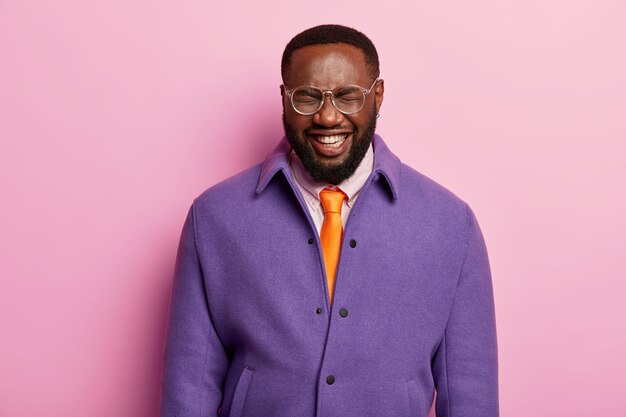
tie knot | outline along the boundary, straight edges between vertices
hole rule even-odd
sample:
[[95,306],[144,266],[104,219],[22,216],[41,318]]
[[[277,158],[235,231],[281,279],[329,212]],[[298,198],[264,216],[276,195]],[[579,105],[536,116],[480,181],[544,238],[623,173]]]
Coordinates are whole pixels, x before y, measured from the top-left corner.
[[323,207],[325,214],[330,212],[334,213],[341,214],[342,204],[346,196],[340,189],[333,190],[328,188],[324,188],[319,194],[321,203]]

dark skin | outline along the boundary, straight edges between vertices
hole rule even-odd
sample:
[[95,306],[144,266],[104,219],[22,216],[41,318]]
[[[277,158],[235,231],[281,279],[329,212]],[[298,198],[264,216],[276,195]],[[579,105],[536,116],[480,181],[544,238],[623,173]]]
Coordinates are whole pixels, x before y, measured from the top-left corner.
[[[281,93],[283,100],[284,120],[285,130],[289,140],[306,167],[316,180],[337,184],[350,176],[363,157],[371,141],[375,125],[376,116],[382,104],[384,92],[384,81],[380,79],[365,99],[365,105],[358,113],[346,115],[338,111],[328,97],[318,112],[309,116],[301,115],[294,110],[282,86]],[[369,88],[375,78],[367,66],[364,53],[361,49],[348,44],[333,44],[308,46],[294,51],[291,57],[291,64],[285,75],[284,83],[288,90],[303,85],[308,85],[331,90],[340,86],[353,85]],[[330,140],[336,142],[333,146],[321,142]]]

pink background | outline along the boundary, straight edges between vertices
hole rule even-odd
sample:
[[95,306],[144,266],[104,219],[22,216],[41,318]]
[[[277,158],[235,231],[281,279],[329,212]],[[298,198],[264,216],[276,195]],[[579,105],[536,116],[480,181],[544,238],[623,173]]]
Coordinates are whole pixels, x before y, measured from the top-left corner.
[[279,66],[282,49],[292,35],[314,24],[337,22],[355,26],[369,35],[379,50],[386,93],[377,130],[404,161],[454,191],[476,210],[489,249],[496,297],[500,363],[501,412],[503,416],[626,416],[624,385],[626,375],[625,274],[622,260],[626,254],[626,114],[626,3],[622,0],[510,0],[391,2],[221,2],[0,0],[0,417],[64,416],[114,417],[151,417],[157,413],[163,341],[175,252],[184,217],[192,199],[209,186],[259,161],[282,135]]

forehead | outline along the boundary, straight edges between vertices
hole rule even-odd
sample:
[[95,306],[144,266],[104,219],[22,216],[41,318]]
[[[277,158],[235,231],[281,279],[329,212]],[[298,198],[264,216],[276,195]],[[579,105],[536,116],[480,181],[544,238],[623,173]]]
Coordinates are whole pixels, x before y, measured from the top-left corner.
[[307,46],[294,51],[291,57],[291,63],[285,77],[285,83],[292,88],[299,85],[312,85],[324,88],[333,88],[347,84],[368,85],[371,81],[365,61],[365,55],[362,50],[349,44],[339,43],[333,44]]

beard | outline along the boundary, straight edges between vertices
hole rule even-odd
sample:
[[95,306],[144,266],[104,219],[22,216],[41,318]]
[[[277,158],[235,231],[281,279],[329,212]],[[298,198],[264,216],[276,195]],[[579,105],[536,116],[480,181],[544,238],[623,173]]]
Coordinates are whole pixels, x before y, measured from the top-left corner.
[[345,159],[341,164],[335,165],[326,164],[317,158],[313,149],[307,142],[308,138],[300,138],[292,126],[287,123],[284,110],[283,111],[283,125],[286,137],[305,168],[316,182],[327,182],[334,185],[337,185],[351,176],[358,167],[366,154],[372,141],[376,126],[375,105],[373,105],[373,110],[367,124],[362,132],[355,128],[352,133],[352,143]]

